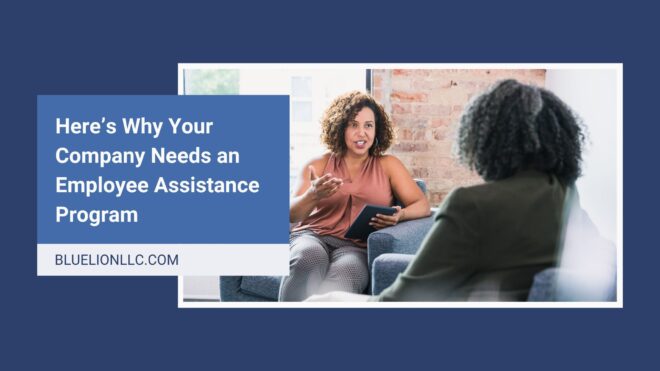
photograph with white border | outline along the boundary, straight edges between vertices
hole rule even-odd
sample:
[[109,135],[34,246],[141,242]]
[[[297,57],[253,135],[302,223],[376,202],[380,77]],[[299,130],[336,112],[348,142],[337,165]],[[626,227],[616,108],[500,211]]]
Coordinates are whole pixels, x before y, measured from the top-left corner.
[[[300,195],[301,177],[313,181],[322,177],[310,164],[311,159],[329,158],[327,117],[341,97],[355,98],[365,93],[381,107],[363,122],[381,122],[385,115],[394,135],[383,154],[396,160],[419,187],[429,213],[411,209],[412,219],[397,211],[392,226],[379,226],[366,242],[354,241],[348,256],[362,248],[364,253],[356,253],[365,267],[357,295],[327,291],[328,281],[323,278],[314,286],[311,279],[303,279],[306,295],[322,289],[308,301],[283,301],[282,290],[297,285],[279,276],[209,276],[195,275],[178,277],[178,306],[182,308],[495,308],[623,308],[623,63],[579,64],[268,64],[213,64],[179,63],[178,68],[178,95],[286,95],[290,96],[290,196],[293,201]],[[559,212],[554,214],[543,205],[529,220],[542,213],[555,216],[559,224],[550,230],[557,236],[552,263],[528,260],[528,266],[491,266],[486,262],[471,270],[472,276],[462,276],[463,282],[440,283],[441,290],[458,289],[477,275],[488,273],[475,292],[464,295],[447,294],[442,301],[369,301],[383,296],[383,292],[396,298],[402,286],[402,275],[412,260],[416,266],[434,264],[427,259],[423,265],[418,261],[429,254],[420,254],[418,249],[434,241],[430,235],[444,236],[435,219],[436,215],[452,212],[444,201],[458,198],[458,191],[500,181],[489,169],[484,169],[476,155],[465,164],[456,143],[470,134],[460,129],[461,123],[480,113],[474,107],[480,104],[501,116],[506,114],[493,107],[498,100],[489,95],[490,102],[478,102],[481,96],[503,86],[503,81],[513,81],[510,89],[521,101],[530,102],[530,117],[540,114],[547,99],[554,99],[574,114],[585,140],[576,156],[580,161],[574,186],[566,187]],[[323,245],[331,265],[341,247],[335,246],[333,240],[299,229],[303,221],[296,219],[291,223],[292,241],[301,234]],[[391,194],[401,197],[405,212],[407,200],[417,200],[398,176]],[[529,283],[520,297],[503,295],[510,291],[511,279],[519,283],[522,270]],[[521,230],[520,248],[535,249],[533,236],[542,232]],[[329,191],[333,192],[351,182],[352,176],[342,176]],[[345,151],[361,151],[364,144],[359,140],[342,146]],[[353,111],[349,119],[360,130],[369,131]],[[488,141],[487,124],[479,128],[480,139]],[[346,210],[346,217],[352,221],[359,211]],[[358,133],[366,137],[369,145],[379,146],[368,134]],[[320,227],[337,232],[335,226],[327,227],[321,220]],[[349,130],[341,130],[342,139],[349,136]],[[503,256],[502,260],[516,260],[516,256]]]

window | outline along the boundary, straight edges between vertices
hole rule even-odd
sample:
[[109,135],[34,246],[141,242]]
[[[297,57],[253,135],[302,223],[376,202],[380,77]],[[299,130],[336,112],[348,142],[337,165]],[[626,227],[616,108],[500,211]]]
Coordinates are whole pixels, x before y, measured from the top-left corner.
[[221,94],[241,94],[245,95],[264,94],[277,94],[290,96],[290,178],[290,194],[292,194],[302,167],[313,158],[322,155],[327,149],[320,143],[320,121],[325,109],[336,96],[352,90],[366,90],[368,71],[361,69],[345,69],[335,70],[313,69],[305,70],[264,68],[257,66],[242,69],[202,68],[183,69],[183,90],[186,95]]

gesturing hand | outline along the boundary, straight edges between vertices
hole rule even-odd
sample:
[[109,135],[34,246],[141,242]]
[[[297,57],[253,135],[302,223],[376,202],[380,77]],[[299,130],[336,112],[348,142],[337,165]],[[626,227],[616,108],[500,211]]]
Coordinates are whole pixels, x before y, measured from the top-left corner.
[[316,201],[320,200],[324,198],[332,196],[339,188],[343,183],[342,179],[333,177],[330,173],[324,175],[320,177],[317,176],[313,167],[309,165],[310,175],[310,187],[308,190],[313,196]]
[[400,219],[404,216],[404,210],[399,206],[394,206],[396,212],[391,216],[380,214],[376,214],[375,218],[372,218],[369,224],[376,229],[380,229],[391,226],[396,225]]

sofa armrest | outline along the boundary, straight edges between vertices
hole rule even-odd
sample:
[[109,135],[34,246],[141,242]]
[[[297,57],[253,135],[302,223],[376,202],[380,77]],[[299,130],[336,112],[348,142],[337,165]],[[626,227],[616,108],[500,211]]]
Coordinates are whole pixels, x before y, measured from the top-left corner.
[[405,270],[414,257],[414,255],[404,254],[395,254],[387,253],[381,255],[374,260],[373,265],[371,284],[371,293],[374,295],[379,295],[383,290],[391,285],[395,281],[399,274]]
[[240,301],[240,284],[242,277],[240,276],[221,276],[219,279],[220,289],[220,293],[221,301]]
[[434,220],[433,216],[403,222],[394,226],[382,229],[372,233],[368,239],[368,266],[370,270],[372,269],[373,261],[382,254],[386,253],[415,254],[419,248],[424,238],[430,229]]
[[219,279],[221,301],[225,302],[242,301],[277,301],[278,290],[280,277],[266,276],[221,276]]

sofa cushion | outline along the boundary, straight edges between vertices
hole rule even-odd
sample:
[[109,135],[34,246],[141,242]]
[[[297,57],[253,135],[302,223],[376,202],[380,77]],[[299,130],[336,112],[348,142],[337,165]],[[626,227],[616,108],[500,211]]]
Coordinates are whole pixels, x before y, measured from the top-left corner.
[[241,282],[240,287],[240,291],[245,294],[257,296],[261,297],[267,300],[277,301],[279,292],[279,288],[282,276],[243,276]]
[[536,274],[528,297],[528,301],[555,301],[557,297],[556,281],[557,279],[557,268],[548,268]]
[[388,287],[396,280],[397,276],[405,270],[414,257],[415,255],[391,253],[379,255],[374,261],[372,272],[372,295],[379,295],[384,289]]

